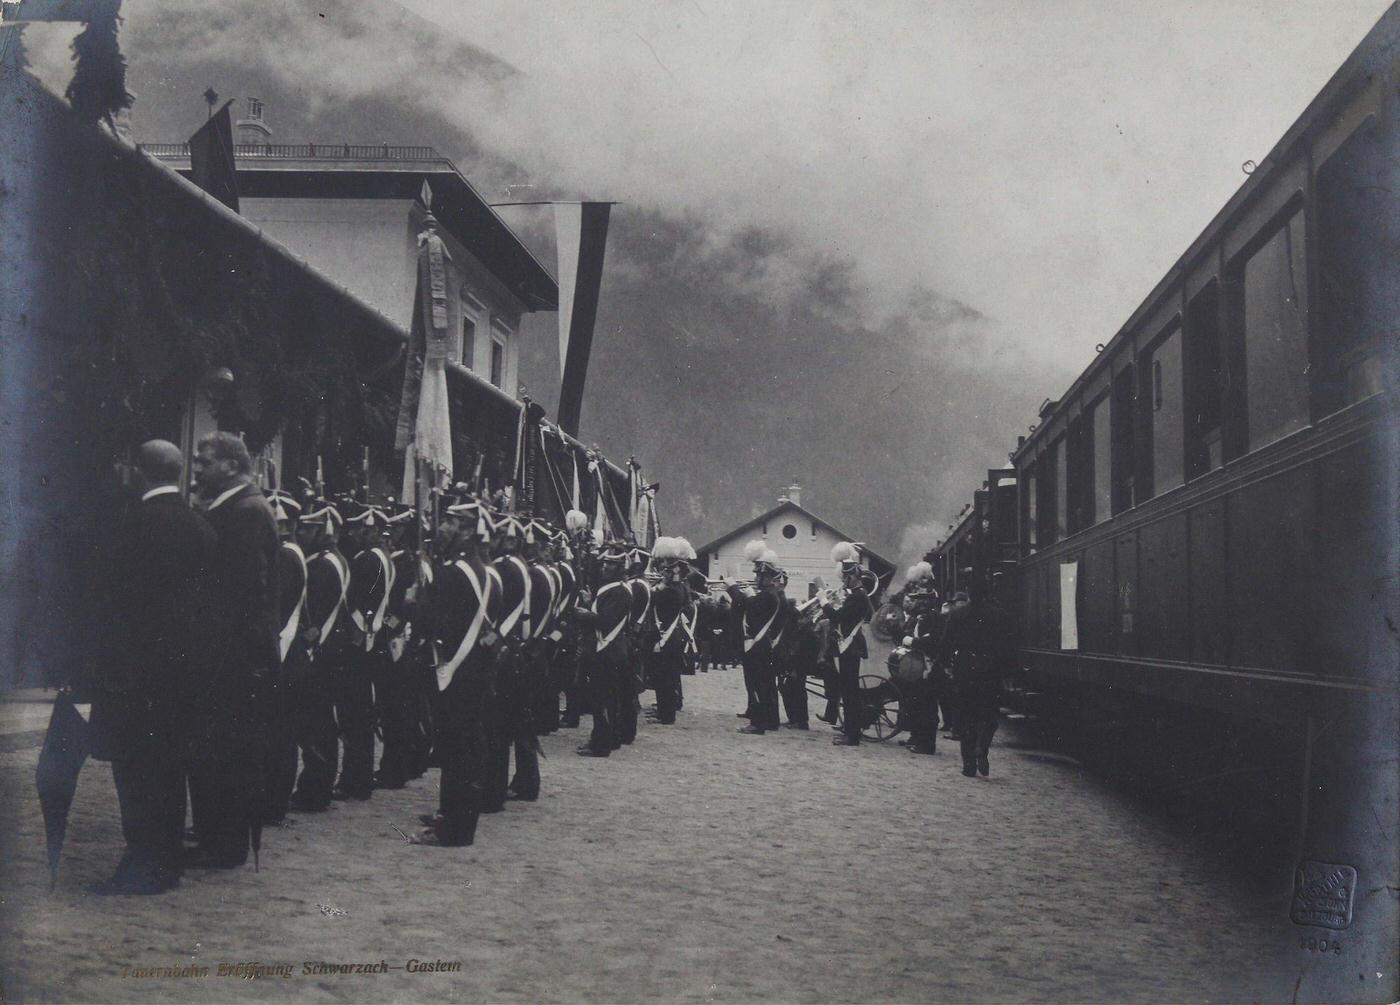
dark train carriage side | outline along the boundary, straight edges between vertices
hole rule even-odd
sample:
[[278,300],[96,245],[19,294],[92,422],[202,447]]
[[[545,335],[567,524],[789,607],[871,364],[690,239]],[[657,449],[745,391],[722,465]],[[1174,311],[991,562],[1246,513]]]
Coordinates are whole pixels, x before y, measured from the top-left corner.
[[1221,812],[1277,819],[1293,861],[1353,866],[1357,940],[1394,939],[1396,919],[1397,629],[1397,319],[1400,314],[1400,150],[1397,127],[1397,11],[1392,8],[1289,132],[1066,394],[1043,409],[1040,423],[1013,455],[1020,495],[1020,605],[1024,667],[1049,701],[1044,710],[1084,752],[1169,792],[1224,796]]
[[1016,576],[1007,574],[1014,572],[1018,553],[1016,471],[1010,468],[991,470],[947,538],[923,557],[932,565],[939,594],[946,600],[957,592],[966,590],[972,578],[979,579],[993,588],[1000,602],[1010,610],[1017,609],[1012,597]]

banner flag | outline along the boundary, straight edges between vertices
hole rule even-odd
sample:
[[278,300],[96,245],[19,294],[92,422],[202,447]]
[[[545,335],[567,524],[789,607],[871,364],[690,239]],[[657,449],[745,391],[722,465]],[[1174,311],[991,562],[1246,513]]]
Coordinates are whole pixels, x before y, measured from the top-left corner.
[[396,435],[396,448],[405,451],[402,499],[413,495],[418,474],[417,461],[422,462],[433,485],[451,485],[453,467],[449,401],[445,367],[452,343],[447,310],[447,266],[452,259],[436,229],[436,222],[429,212],[418,240],[418,269],[409,348]]
[[559,329],[561,378],[558,423],[567,434],[578,436],[585,379],[599,300],[611,203],[584,202],[579,204],[563,203],[554,205],[559,268]]
[[239,212],[239,200],[231,121],[229,109],[233,102],[231,98],[201,126],[188,140],[190,156],[191,180],[199,187],[235,212]]

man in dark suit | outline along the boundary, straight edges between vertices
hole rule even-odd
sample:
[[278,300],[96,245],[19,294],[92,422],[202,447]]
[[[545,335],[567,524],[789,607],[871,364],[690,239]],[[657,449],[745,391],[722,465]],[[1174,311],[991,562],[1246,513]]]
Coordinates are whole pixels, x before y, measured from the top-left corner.
[[184,814],[184,777],[178,752],[178,720],[183,698],[196,691],[195,631],[206,616],[204,589],[215,546],[215,532],[186,502],[177,486],[183,469],[183,455],[173,443],[155,439],[140,446],[135,460],[145,491],[124,516],[114,535],[109,581],[113,618],[108,637],[112,644],[100,668],[92,719],[101,750],[111,761],[127,848],[112,878],[94,887],[98,894],[157,894],[179,885]]
[[276,558],[279,545],[273,511],[251,479],[251,456],[239,436],[218,431],[200,439],[194,465],[200,497],[206,502],[205,515],[219,538],[209,581],[212,588],[208,660],[210,678],[196,705],[191,797],[204,805],[194,816],[199,849],[185,863],[199,867],[234,868],[246,862],[253,814],[261,814],[261,746],[268,726],[259,703],[270,703],[269,686],[280,664],[277,615]]

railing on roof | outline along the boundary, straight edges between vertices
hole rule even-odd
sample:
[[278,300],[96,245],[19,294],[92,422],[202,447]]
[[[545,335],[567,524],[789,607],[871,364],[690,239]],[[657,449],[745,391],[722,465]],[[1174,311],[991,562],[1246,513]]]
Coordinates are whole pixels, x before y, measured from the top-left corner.
[[[279,159],[397,160],[415,161],[444,159],[432,146],[365,145],[361,144],[235,144],[234,151],[235,158]],[[140,143],[138,147],[155,158],[189,158],[189,147],[187,143]]]

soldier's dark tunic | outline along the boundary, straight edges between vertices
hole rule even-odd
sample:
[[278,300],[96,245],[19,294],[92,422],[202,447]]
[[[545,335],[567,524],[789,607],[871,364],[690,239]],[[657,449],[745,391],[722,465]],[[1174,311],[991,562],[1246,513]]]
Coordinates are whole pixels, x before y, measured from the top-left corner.
[[335,691],[335,706],[344,752],[338,789],[347,797],[369,800],[373,790],[375,700],[373,686],[388,658],[387,639],[382,629],[393,575],[393,563],[384,547],[374,546],[358,552],[352,561],[347,603],[350,620],[348,633],[349,641]]
[[490,615],[499,598],[495,579],[479,558],[459,558],[436,569],[429,595],[431,629],[440,659],[435,676],[440,693],[437,711],[441,719],[436,730],[437,750],[441,766],[439,814],[434,826],[442,845],[471,845],[482,806],[486,755],[482,718],[493,677],[492,647],[495,637]]
[[304,663],[292,678],[292,696],[297,742],[301,752],[302,768],[293,798],[295,808],[312,811],[323,810],[329,805],[339,759],[338,738],[333,709],[333,685],[342,665],[346,638],[345,598],[349,583],[349,564],[333,545],[308,557],[304,639],[309,636]]
[[414,654],[409,645],[412,639],[412,628],[406,599],[408,590],[415,582],[417,561],[414,553],[398,549],[390,554],[393,572],[382,628],[386,657],[380,660],[374,681],[376,717],[381,729],[383,745],[375,781],[377,787],[392,789],[402,788],[410,775],[413,748],[414,714],[412,667]]
[[752,595],[745,595],[736,588],[731,588],[731,594],[741,626],[743,651],[741,659],[749,700],[751,724],[765,730],[780,728],[776,675],[773,659],[773,641],[782,630],[783,606],[779,596],[769,591],[762,591]]
[[997,728],[1002,694],[1002,677],[1011,667],[1015,652],[1014,630],[1009,618],[999,606],[989,601],[979,600],[953,609],[947,616],[943,638],[939,646],[940,659],[950,667],[964,774],[988,773],[988,754],[991,741]]
[[98,673],[91,720],[99,755],[111,760],[127,851],[113,880],[133,886],[169,886],[179,878],[185,809],[185,779],[181,751],[182,717],[190,699],[199,691],[208,668],[195,655],[198,634],[210,617],[207,594],[209,571],[216,545],[215,531],[172,487],[133,505],[125,514],[112,540],[112,562],[106,581],[113,616],[105,634],[107,645]]
[[528,566],[520,556],[506,555],[495,559],[490,566],[501,584],[500,609],[494,630],[502,637],[496,650],[495,687],[486,720],[487,766],[483,812],[498,812],[503,808],[508,794],[511,751],[516,740],[528,731],[529,701],[528,672],[525,645],[529,631],[531,584]]
[[[630,662],[629,639],[626,632],[632,613],[632,594],[625,582],[615,581],[600,586],[589,610],[578,615],[581,626],[580,647],[586,647],[587,675],[593,726],[588,745],[595,753],[606,755],[624,743],[621,698],[625,690],[629,708],[633,694],[630,682]],[[635,712],[631,717],[632,738],[635,736]]]
[[191,770],[191,797],[204,805],[194,818],[200,845],[218,865],[237,865],[247,860],[253,813],[261,812],[263,778],[261,753],[267,743],[267,709],[271,704],[270,689],[280,663],[276,603],[275,562],[279,545],[274,516],[262,493],[249,483],[216,498],[204,515],[219,538],[211,579],[214,588],[211,609],[217,629],[209,652],[215,671],[199,695],[195,715],[194,755]]
[[916,614],[907,622],[906,633],[912,640],[912,649],[924,657],[926,665],[926,675],[919,681],[900,685],[906,697],[902,706],[910,736],[910,742],[920,749],[931,753],[935,750],[938,733],[938,706],[942,688],[942,668],[937,664],[938,649],[942,635],[942,617],[936,610]]
[[278,637],[280,664],[276,690],[275,717],[271,731],[269,755],[266,765],[267,790],[264,823],[276,823],[285,816],[296,779],[297,753],[292,686],[293,676],[304,671],[305,649],[299,638],[303,625],[307,578],[305,557],[298,543],[288,540],[280,543],[276,559]]
[[789,624],[785,631],[784,640],[786,650],[780,691],[788,722],[800,728],[806,728],[809,723],[807,677],[815,668],[817,654],[818,640],[810,619],[788,609]]
[[688,589],[683,585],[667,582],[651,592],[648,631],[643,634],[648,652],[648,673],[656,693],[657,721],[663,724],[673,724],[681,703],[681,675],[688,636],[685,625],[685,618],[690,599]]
[[842,729],[848,741],[857,745],[860,741],[860,731],[865,713],[859,683],[861,663],[867,654],[867,646],[861,625],[874,613],[869,598],[862,586],[847,591],[841,604],[829,606],[832,623],[832,632],[842,703]]
[[[519,692],[516,697],[516,719],[512,739],[515,761],[515,770],[508,790],[521,800],[532,801],[538,798],[540,787],[537,720],[541,693],[545,691],[549,676],[551,643],[547,634],[552,630],[555,593],[554,581],[544,565],[536,563],[527,565],[530,582],[528,617],[522,620]],[[557,715],[557,694],[555,708]]]

